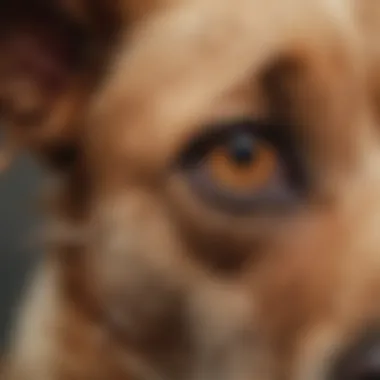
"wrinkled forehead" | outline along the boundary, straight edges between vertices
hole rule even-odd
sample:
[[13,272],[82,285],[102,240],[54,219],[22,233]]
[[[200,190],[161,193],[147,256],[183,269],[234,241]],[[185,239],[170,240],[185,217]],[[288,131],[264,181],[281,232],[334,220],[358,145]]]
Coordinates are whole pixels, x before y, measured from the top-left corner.
[[104,144],[108,138],[114,152],[121,150],[131,152],[142,143],[146,152],[148,136],[151,143],[150,152],[162,156],[163,151],[168,153],[194,130],[230,107],[232,112],[245,112],[260,113],[264,107],[263,96],[260,86],[260,75],[282,59],[289,59],[309,65],[316,84],[328,83],[330,87],[340,81],[339,85],[346,86],[353,81],[352,64],[357,58],[353,49],[354,39],[349,7],[339,0],[284,0],[280,2],[276,0],[261,1],[241,0],[232,2],[227,0],[180,0],[147,14],[140,22],[124,31],[116,58],[109,70],[109,74],[92,110],[91,134],[104,133],[103,138],[96,138]]

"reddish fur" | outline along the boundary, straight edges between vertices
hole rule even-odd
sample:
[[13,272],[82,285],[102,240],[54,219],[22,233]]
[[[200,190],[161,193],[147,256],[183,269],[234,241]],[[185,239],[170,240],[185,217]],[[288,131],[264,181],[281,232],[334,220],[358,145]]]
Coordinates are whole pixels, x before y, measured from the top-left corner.
[[[227,380],[236,380],[239,375],[233,367],[236,352],[250,359],[239,366],[246,379],[295,379],[313,376],[323,354],[329,352],[327,344],[317,348],[318,331],[328,331],[326,340],[340,349],[380,316],[377,300],[380,266],[377,254],[380,244],[375,227],[380,220],[380,151],[376,138],[379,119],[378,92],[379,60],[368,37],[378,42],[377,23],[376,0],[318,0],[256,1],[170,0],[120,1],[57,1],[48,5],[86,32],[85,46],[92,47],[74,66],[52,53],[63,67],[60,86],[46,87],[47,78],[29,69],[17,71],[19,57],[8,43],[27,24],[33,32],[36,15],[21,1],[0,3],[0,13],[10,12],[0,35],[0,111],[13,144],[25,148],[51,166],[51,176],[60,178],[49,211],[55,220],[51,230],[58,229],[32,292],[28,295],[8,354],[5,380],[40,380],[155,379],[154,374],[170,379],[199,379],[192,371],[203,371],[206,380],[216,377],[198,355],[221,355],[218,367],[223,365]],[[211,121],[247,113],[259,117],[275,114],[304,126],[300,131],[305,157],[315,182],[311,199],[295,216],[283,219],[237,218],[215,211],[199,201],[177,175],[167,175],[167,168],[189,140]],[[57,30],[58,49],[63,43],[76,44],[75,40],[64,41],[69,29]],[[248,348],[240,340],[242,335],[252,339]],[[321,380],[326,377],[329,370],[328,355]]]

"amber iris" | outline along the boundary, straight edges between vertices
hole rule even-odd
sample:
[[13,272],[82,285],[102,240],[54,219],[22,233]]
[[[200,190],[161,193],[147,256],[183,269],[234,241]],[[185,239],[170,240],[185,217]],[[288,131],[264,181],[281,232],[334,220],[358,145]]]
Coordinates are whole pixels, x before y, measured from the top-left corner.
[[206,162],[215,183],[219,186],[234,191],[242,192],[256,190],[266,186],[273,176],[278,164],[278,158],[275,149],[268,143],[256,138],[251,133],[241,132],[229,138],[223,145],[218,145],[206,158]]

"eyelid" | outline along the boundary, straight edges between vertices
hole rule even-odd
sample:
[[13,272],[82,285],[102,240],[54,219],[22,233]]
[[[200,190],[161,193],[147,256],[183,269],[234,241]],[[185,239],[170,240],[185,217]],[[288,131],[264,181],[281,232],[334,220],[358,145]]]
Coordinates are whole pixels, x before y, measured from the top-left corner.
[[205,131],[199,134],[192,140],[190,144],[180,156],[180,165],[184,167],[193,164],[208,152],[211,147],[219,144],[228,138],[227,137],[238,130],[245,131],[249,131],[256,134],[260,137],[265,135],[265,130],[272,124],[267,121],[256,120],[253,122],[252,118],[247,117],[243,117],[239,119],[227,119],[212,125]]

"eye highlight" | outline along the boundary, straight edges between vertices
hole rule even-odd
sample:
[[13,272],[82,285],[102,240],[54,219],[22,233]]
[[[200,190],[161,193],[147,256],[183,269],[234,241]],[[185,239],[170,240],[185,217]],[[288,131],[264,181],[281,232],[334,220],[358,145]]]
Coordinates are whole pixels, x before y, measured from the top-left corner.
[[305,186],[303,171],[289,129],[285,126],[272,123],[259,122],[248,119],[230,121],[217,126],[210,131],[199,136],[191,142],[180,158],[180,170],[195,194],[208,203],[225,211],[236,213],[250,213],[261,210],[285,208],[295,204],[303,193]]

